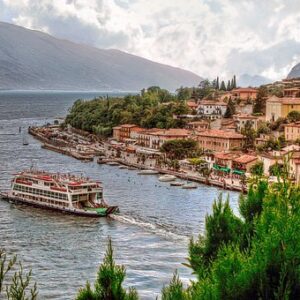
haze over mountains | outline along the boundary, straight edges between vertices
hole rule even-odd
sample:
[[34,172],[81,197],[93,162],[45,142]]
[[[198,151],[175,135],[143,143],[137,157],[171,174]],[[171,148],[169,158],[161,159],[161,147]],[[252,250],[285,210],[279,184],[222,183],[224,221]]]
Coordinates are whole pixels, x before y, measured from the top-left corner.
[[82,90],[105,90],[135,91],[155,85],[174,91],[181,86],[195,86],[201,81],[201,77],[191,72],[161,64],[117,50],[104,50],[85,45],[75,43],[65,40],[58,39],[42,32],[29,30],[12,24],[0,22],[0,89],[17,89]]
[[299,63],[293,67],[289,73],[287,77],[289,78],[293,78],[300,77],[300,63]]

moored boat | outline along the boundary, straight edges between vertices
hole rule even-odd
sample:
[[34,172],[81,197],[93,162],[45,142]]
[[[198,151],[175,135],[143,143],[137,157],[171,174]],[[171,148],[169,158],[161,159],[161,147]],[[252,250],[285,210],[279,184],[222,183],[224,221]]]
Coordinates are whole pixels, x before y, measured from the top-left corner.
[[32,170],[28,170],[16,174],[11,183],[11,189],[8,193],[0,192],[0,198],[7,201],[19,204],[25,204],[33,206],[62,212],[77,215],[91,217],[102,217],[118,211],[118,206],[110,206],[106,204],[103,198],[103,189],[100,182],[91,180],[87,178],[66,174],[54,173]]
[[110,161],[106,163],[108,165],[113,166],[117,166],[121,165],[117,162],[113,161]]
[[185,184],[183,182],[177,181],[173,181],[175,182],[171,182],[170,185],[171,186],[182,186]]
[[159,174],[159,172],[155,170],[151,169],[145,169],[147,170],[142,170],[137,173],[140,175],[155,175]]
[[197,187],[198,186],[194,183],[190,182],[191,183],[187,183],[183,185],[182,184],[182,189],[196,189]]
[[167,174],[165,175],[163,175],[159,177],[159,181],[163,182],[167,182],[174,181],[176,178],[176,176]]

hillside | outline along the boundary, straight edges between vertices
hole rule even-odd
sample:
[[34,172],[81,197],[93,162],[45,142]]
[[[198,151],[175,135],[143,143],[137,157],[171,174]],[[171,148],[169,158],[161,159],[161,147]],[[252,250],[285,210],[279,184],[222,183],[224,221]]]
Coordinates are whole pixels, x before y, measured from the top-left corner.
[[192,86],[200,83],[201,77],[191,72],[161,64],[117,50],[105,50],[56,38],[42,32],[29,30],[12,24],[0,22],[0,89],[26,89],[89,90],[117,90],[130,91],[139,90],[147,86],[158,85],[171,91],[181,86]]

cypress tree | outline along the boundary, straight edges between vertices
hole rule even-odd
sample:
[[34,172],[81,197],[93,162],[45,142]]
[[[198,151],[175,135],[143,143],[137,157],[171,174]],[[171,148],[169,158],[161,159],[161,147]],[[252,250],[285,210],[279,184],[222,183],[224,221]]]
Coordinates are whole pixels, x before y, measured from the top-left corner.
[[237,87],[236,80],[236,75],[234,75],[233,78],[233,87],[231,88],[236,88]]
[[231,88],[231,84],[230,80],[228,80],[227,87],[227,91],[229,91],[233,88]]
[[219,77],[217,77],[216,82],[216,90],[219,90],[220,89],[219,82]]
[[224,118],[231,118],[235,113],[235,106],[231,98],[230,97],[227,105],[227,108],[225,113]]
[[226,91],[226,87],[224,81],[222,80],[220,88],[220,90]]

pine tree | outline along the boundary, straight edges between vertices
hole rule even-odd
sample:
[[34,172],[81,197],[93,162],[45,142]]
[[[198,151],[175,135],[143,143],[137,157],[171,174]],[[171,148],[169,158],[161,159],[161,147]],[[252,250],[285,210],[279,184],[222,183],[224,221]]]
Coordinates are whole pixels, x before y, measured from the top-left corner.
[[221,89],[219,90],[226,91],[226,87],[224,81],[222,80],[220,88]]
[[127,292],[122,286],[124,280],[126,275],[125,266],[120,266],[115,264],[113,256],[113,249],[111,239],[109,239],[107,249],[102,265],[100,266],[95,284],[95,288],[93,291],[88,281],[85,288],[81,288],[78,293],[76,300],[138,300],[138,295],[135,289],[131,289]]

